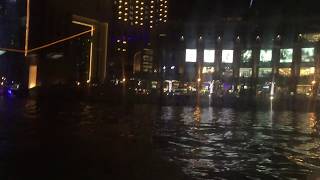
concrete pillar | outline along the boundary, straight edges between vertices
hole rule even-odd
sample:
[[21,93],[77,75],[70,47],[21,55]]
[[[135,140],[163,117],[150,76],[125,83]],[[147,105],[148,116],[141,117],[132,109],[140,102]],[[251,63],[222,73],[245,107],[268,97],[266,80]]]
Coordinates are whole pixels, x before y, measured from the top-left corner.
[[290,85],[290,92],[293,92],[295,95],[297,92],[297,87],[300,74],[301,55],[301,46],[300,42],[296,42],[294,45],[293,50],[293,62],[291,68],[291,81],[292,83]]
[[201,88],[201,84],[203,81],[203,76],[202,72],[204,60],[204,42],[203,37],[200,36],[199,40],[198,38],[197,49],[197,64],[196,69],[197,67],[197,73],[196,80],[200,86],[199,88]]
[[319,41],[316,45],[315,54],[315,68],[316,66],[315,79],[313,85],[313,93],[314,97],[317,97],[320,83],[320,45]]
[[261,47],[260,42],[256,42],[256,43],[253,48],[252,59],[252,75],[251,82],[252,94],[254,94],[256,93],[258,80],[259,70],[260,53]]
[[241,47],[240,42],[237,41],[235,44],[234,53],[233,71],[234,84],[236,88],[237,88],[237,87],[239,83],[240,66],[241,56]]

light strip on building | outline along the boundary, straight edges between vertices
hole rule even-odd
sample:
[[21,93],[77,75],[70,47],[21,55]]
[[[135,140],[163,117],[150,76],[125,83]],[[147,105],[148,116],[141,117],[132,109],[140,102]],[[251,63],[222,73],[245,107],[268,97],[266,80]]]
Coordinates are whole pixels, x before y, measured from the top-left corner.
[[87,30],[89,31],[85,31],[81,33],[78,33],[78,34],[67,37],[60,40],[55,41],[51,43],[46,44],[36,48],[31,49],[27,52],[29,53],[43,49],[57,44],[73,39],[88,33],[92,32],[92,30]]
[[0,50],[4,51],[13,52],[21,53],[25,53],[25,50],[14,49],[8,48],[0,48]]
[[29,32],[30,28],[29,30],[30,26],[29,28],[30,24],[30,0],[27,0],[26,15],[26,24],[25,39],[25,48],[24,53],[26,57],[28,55],[29,41]]
[[[92,79],[92,68],[93,52],[93,43],[91,42],[90,46],[90,50],[89,65],[89,76],[87,82],[90,83]],[[77,21],[72,21],[72,23],[88,27],[92,28],[91,29],[91,37],[93,37],[94,33],[94,26],[91,24],[89,24]]]

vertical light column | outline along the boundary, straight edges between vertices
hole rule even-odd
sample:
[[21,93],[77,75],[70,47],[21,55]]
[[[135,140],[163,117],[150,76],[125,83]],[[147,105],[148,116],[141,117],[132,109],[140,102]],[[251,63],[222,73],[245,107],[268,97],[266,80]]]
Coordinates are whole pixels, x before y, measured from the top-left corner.
[[149,10],[150,8],[149,15],[149,26],[151,30],[154,26],[155,20],[154,21],[155,13],[155,2],[156,1],[152,0],[150,2],[150,6]]
[[32,88],[36,87],[37,83],[37,65],[29,65],[29,76],[28,89],[32,89]]
[[164,13],[163,15],[164,11],[164,0],[160,0],[159,5],[159,13],[158,11],[159,17],[159,21],[160,23],[164,21]]
[[140,26],[143,26],[144,24],[144,4],[143,0],[140,2],[140,14],[139,12],[140,19],[139,17],[140,22]]
[[32,89],[36,87],[37,85],[37,75],[38,71],[37,60],[37,56],[35,55],[30,55],[25,59],[27,59],[29,68],[28,71],[29,69],[28,85],[28,89]]
[[134,17],[135,15],[134,20],[134,24],[137,25],[139,24],[139,17],[140,5],[140,1],[138,0],[135,1],[134,10]]
[[30,24],[30,0],[27,0],[26,15],[26,24],[25,39],[25,56],[29,55],[28,54],[29,44],[29,34],[30,26],[29,28]]
[[166,23],[167,22],[168,10],[168,2],[169,1],[165,0],[164,1],[163,10],[164,8],[163,13],[163,22]]

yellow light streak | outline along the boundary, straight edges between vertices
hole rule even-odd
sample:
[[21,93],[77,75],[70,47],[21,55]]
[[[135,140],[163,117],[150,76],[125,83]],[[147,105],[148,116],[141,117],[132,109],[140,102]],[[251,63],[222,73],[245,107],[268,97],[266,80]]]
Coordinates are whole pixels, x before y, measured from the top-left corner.
[[29,28],[30,22],[30,0],[27,0],[27,3],[26,12],[27,10],[26,14],[27,12],[26,17],[26,25],[25,40],[25,49],[24,51],[26,57],[28,55],[29,41],[29,32],[30,28],[29,30],[30,26]]
[[85,31],[81,33],[80,33],[64,38],[60,40],[55,41],[41,46],[36,48],[31,49],[27,52],[29,53],[43,49],[57,44],[73,39],[79,37],[88,33],[92,32],[92,30],[87,30],[89,31]]
[[14,49],[8,48],[0,48],[0,50],[4,51],[13,52],[21,53],[25,53],[25,50]]

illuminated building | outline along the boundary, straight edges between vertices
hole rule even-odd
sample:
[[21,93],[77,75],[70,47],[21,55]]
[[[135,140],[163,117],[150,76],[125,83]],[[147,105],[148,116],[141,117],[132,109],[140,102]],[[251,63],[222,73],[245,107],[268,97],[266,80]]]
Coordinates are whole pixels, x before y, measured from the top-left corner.
[[[177,69],[182,69],[173,80],[179,81],[181,85],[187,84],[195,88],[199,78],[203,88],[209,89],[210,83],[218,81],[222,84],[225,90],[246,90],[252,94],[263,94],[270,92],[274,83],[276,95],[292,95],[299,94],[307,96],[313,95],[318,88],[320,77],[319,57],[320,53],[319,39],[320,29],[312,29],[313,26],[320,18],[312,19],[305,18],[303,24],[304,29],[292,29],[292,27],[301,26],[290,20],[291,25],[285,24],[281,24],[276,28],[285,29],[280,33],[272,29],[269,31],[259,31],[259,27],[255,32],[248,31],[250,24],[246,20],[232,19],[225,19],[215,22],[205,22],[197,24],[191,23],[170,23],[170,29],[166,33],[168,38],[163,38],[160,56],[161,67],[165,66],[170,67],[173,63]],[[174,56],[173,60],[168,63],[169,58]],[[242,27],[237,29],[233,27]]]
[[152,29],[159,24],[164,23],[166,23],[168,19],[168,0],[115,0],[115,9],[116,19],[121,23],[127,24],[131,26],[143,26]]

